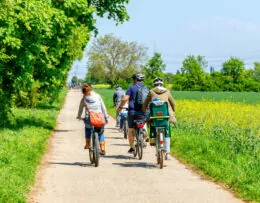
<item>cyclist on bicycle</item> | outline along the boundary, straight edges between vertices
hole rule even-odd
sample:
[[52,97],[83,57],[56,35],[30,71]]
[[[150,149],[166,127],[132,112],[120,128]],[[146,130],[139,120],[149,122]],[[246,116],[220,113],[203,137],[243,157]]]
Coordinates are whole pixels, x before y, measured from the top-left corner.
[[[84,149],[89,149],[90,143],[90,138],[93,128],[90,124],[89,115],[89,110],[95,111],[98,112],[103,112],[105,119],[107,125],[108,121],[109,116],[108,116],[106,108],[102,99],[99,94],[98,94],[93,91],[92,92],[92,87],[90,83],[86,83],[82,85],[82,89],[83,97],[80,102],[77,119],[80,119],[84,108],[84,106],[86,110],[85,113],[84,124],[85,122],[85,133],[86,143]],[[105,155],[105,145],[104,130],[104,126],[100,129],[99,136],[99,140],[101,152],[102,155]]]
[[127,118],[128,110],[128,105],[129,105],[127,101],[122,108],[120,112],[119,110],[120,124],[120,131],[124,130],[123,129],[123,122],[124,118]]
[[[155,78],[153,82],[154,86],[154,88],[150,90],[149,94],[148,94],[146,99],[142,107],[142,109],[144,112],[146,111],[149,104],[153,99],[157,98],[168,103],[168,109],[170,118],[170,122],[175,125],[176,125],[175,110],[175,105],[174,100],[169,90],[164,87],[163,88],[164,81],[163,83],[163,79],[159,78]],[[166,138],[166,159],[170,160],[171,159],[170,154],[170,138]]]
[[[122,85],[117,85],[116,87],[116,91],[114,92],[113,99],[113,103],[116,108],[117,109],[120,103],[122,98],[124,97],[125,93],[121,86]],[[120,122],[120,117],[118,111],[116,114],[116,127],[118,127]]]
[[144,75],[142,74],[134,74],[132,77],[133,81],[133,85],[132,85],[129,87],[128,88],[125,95],[122,99],[120,104],[117,110],[118,112],[121,111],[121,110],[126,102],[129,101],[128,118],[128,124],[129,128],[128,133],[128,137],[130,148],[128,151],[128,153],[133,153],[134,151],[134,138],[135,134],[134,123],[133,123],[135,114],[136,115],[144,115],[144,112],[142,112],[142,105],[138,104],[135,103],[135,99],[137,95],[138,90],[138,86],[143,86],[145,85],[141,82],[144,80]]

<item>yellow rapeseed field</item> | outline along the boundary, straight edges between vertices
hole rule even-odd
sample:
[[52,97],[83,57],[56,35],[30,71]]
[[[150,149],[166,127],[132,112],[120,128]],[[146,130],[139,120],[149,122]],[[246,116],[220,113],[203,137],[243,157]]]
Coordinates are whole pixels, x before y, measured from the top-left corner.
[[176,115],[178,120],[183,124],[191,127],[198,128],[205,131],[210,133],[216,130],[229,134],[239,133],[238,134],[244,133],[256,136],[260,136],[260,104],[252,105],[241,103],[236,103],[225,101],[216,102],[212,101],[205,101],[183,100],[178,100],[176,108]]

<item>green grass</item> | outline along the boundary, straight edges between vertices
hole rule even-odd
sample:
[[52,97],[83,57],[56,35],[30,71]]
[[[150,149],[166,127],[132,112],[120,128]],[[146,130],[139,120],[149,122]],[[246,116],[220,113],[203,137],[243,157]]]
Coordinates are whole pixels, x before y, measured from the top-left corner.
[[16,120],[16,124],[13,124],[0,130],[0,195],[0,202],[26,202],[26,196],[29,191],[31,185],[33,185],[37,167],[46,148],[46,143],[56,125],[56,121],[59,111],[63,104],[67,91],[65,88],[58,100],[51,106],[43,106],[33,109],[27,109],[15,108],[12,110]]
[[[234,191],[237,196],[245,200],[248,200],[254,202],[260,202],[260,137],[255,135],[247,137],[234,134],[228,134],[225,132],[212,130],[211,132],[206,131],[202,128],[197,128],[190,123],[182,123],[181,115],[179,115],[178,128],[172,128],[171,151],[177,158],[193,167],[202,174],[219,183],[224,184],[229,188]],[[219,93],[209,92],[172,92],[173,95],[176,101],[176,106],[183,99],[193,100],[228,101],[246,103],[255,105],[260,103],[259,93],[238,93],[226,92]],[[108,89],[100,89],[96,91],[102,96],[108,110],[109,114],[115,117],[115,110],[112,102],[112,98],[114,90]]]
[[187,99],[188,100],[195,100],[199,101],[204,100],[221,101],[225,101],[238,102],[250,104],[260,104],[260,94],[255,92],[200,92],[192,91],[194,92],[186,91],[171,91],[172,94],[175,100]]

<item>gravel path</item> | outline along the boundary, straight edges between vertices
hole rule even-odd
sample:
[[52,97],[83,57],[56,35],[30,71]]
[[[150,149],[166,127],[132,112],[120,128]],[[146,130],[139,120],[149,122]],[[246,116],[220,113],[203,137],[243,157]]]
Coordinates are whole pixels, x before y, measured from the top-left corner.
[[107,155],[100,158],[100,166],[96,168],[89,163],[88,150],[83,150],[84,142],[84,125],[82,121],[75,120],[81,95],[79,91],[72,90],[68,93],[66,102],[60,113],[57,126],[50,142],[48,151],[44,157],[36,178],[36,183],[28,198],[28,202],[35,203],[76,203],[87,202],[91,203],[106,202],[134,203],[138,202],[149,203],[191,203],[189,202],[203,203],[207,202],[212,203],[229,203],[242,202],[220,186],[207,180],[204,180],[199,176],[174,159],[169,161],[165,161],[165,166],[162,170],[156,165],[155,148],[148,146],[144,151],[144,156],[142,160],[135,159],[132,155],[127,154],[128,146],[128,141],[123,138],[123,134],[115,126],[115,120],[111,118],[105,130],[106,147]]

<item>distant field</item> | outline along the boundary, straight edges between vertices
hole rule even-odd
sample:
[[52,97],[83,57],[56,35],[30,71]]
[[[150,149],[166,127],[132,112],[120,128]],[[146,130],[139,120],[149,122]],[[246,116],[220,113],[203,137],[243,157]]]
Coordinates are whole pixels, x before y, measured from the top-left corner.
[[[191,92],[187,91],[171,91],[172,94],[175,100],[184,100],[182,99],[190,100],[203,101],[201,100],[214,101],[224,101],[239,102],[249,104],[260,104],[260,93],[250,92],[201,92],[195,91]],[[111,94],[115,91],[112,89],[105,89],[106,85],[98,85],[93,87],[95,88],[93,89],[99,89],[98,92],[102,94]],[[112,99],[111,97],[111,101],[112,103]]]
[[215,101],[223,101],[240,102],[248,104],[260,104],[260,95],[259,93],[251,92],[201,92],[177,91],[171,91],[172,95],[173,95],[174,99],[179,100],[185,99],[189,100],[193,100],[200,101],[205,100],[210,101],[208,100]]

